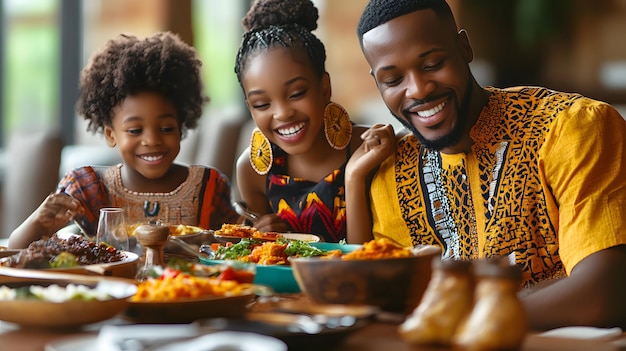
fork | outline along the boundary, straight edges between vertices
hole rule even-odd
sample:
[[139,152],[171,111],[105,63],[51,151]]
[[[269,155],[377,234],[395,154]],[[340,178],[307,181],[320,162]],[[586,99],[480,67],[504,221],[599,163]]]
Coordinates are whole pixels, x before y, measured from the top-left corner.
[[[75,225],[76,225],[80,232],[85,238],[90,239],[91,239],[91,237],[84,226],[73,216],[72,215],[71,220]],[[55,192],[58,194],[63,194],[69,197],[74,199],[75,198],[71,195],[67,193],[65,193],[65,187],[61,187]]]
[[240,201],[236,201],[232,204],[236,212],[240,215],[253,222],[256,222],[260,217],[259,215],[252,211],[250,211],[244,203]]

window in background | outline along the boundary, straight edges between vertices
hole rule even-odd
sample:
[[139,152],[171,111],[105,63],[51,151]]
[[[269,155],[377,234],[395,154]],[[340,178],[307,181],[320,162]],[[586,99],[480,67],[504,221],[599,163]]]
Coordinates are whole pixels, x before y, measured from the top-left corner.
[[193,0],[193,21],[194,45],[199,52],[203,65],[203,77],[207,93],[211,99],[209,106],[215,108],[243,102],[240,90],[234,70],[235,57],[240,43],[242,34],[241,19],[249,7],[248,1]]
[[54,127],[57,123],[58,100],[59,62],[59,29],[58,22],[59,0],[4,0],[2,3],[4,15],[4,67],[2,67],[3,100],[1,115],[3,136],[5,141],[10,132],[18,128],[25,128],[33,125]]

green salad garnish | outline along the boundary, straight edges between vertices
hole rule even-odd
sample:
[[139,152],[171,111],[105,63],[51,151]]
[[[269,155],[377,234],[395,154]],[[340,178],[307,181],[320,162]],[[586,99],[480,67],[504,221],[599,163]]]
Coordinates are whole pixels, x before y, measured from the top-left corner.
[[77,257],[69,252],[64,251],[59,254],[53,258],[50,262],[50,268],[65,268],[78,267],[79,265]]
[[[237,260],[251,254],[254,247],[263,244],[263,241],[245,238],[229,247],[221,246],[216,250],[216,259],[227,260]],[[276,241],[277,244],[287,244],[285,251],[285,255],[292,257],[302,257],[323,256],[329,253],[328,251],[320,249],[309,244],[308,242],[300,240],[293,240],[282,238],[278,238]]]
[[194,266],[195,266],[194,262],[185,259],[174,257],[167,262],[167,266],[176,270],[178,270],[184,273],[191,274],[193,275],[194,271]]
[[287,249],[286,247],[285,252],[288,256],[306,257],[321,256],[325,255],[328,252],[312,246],[307,242],[299,240],[293,240],[288,243]]
[[4,285],[0,286],[0,300],[4,301],[19,300],[33,300],[54,302],[79,301],[92,301],[96,300],[101,301],[109,300],[113,298],[108,292],[102,289],[94,288],[85,285],[69,283],[65,286],[61,286],[57,284],[52,284],[48,286],[34,285],[24,286],[13,288]]
[[261,242],[257,240],[245,238],[229,247],[221,246],[217,249],[215,257],[218,259],[229,260],[235,260],[241,257],[249,255],[252,251],[250,247]]

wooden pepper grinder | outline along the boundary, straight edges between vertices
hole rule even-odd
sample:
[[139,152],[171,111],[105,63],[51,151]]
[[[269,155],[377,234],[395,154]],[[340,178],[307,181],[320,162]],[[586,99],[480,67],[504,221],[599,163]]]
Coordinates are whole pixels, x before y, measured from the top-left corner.
[[136,278],[139,280],[144,280],[148,277],[150,272],[156,267],[164,267],[165,265],[163,249],[168,240],[170,234],[170,230],[168,226],[157,224],[145,224],[137,227],[134,232],[137,240],[143,247],[145,251],[145,258],[143,267],[139,271]]

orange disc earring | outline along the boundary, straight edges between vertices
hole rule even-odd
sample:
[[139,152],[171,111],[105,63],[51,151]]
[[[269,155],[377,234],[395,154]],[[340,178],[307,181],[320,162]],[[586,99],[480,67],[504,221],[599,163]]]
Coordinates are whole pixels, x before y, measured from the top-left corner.
[[250,157],[249,157],[251,165],[256,172],[260,175],[264,175],[268,173],[272,166],[273,160],[272,146],[269,140],[258,128],[254,128],[250,141]]
[[326,138],[330,145],[333,149],[341,150],[347,147],[350,142],[352,133],[352,123],[346,110],[340,105],[330,101],[326,106],[324,112],[324,130]]

